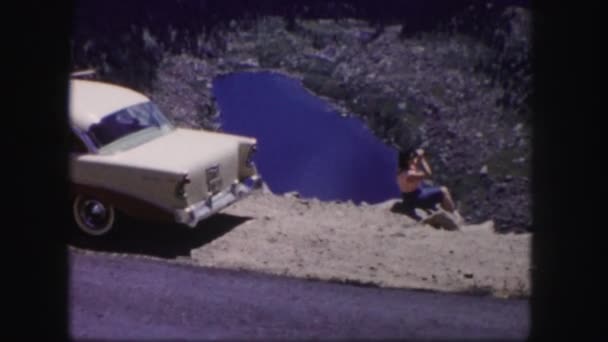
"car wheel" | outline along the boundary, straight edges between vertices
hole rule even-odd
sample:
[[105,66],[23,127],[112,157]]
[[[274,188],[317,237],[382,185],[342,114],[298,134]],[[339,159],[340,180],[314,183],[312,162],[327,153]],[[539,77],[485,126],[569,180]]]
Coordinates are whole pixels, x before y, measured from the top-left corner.
[[88,235],[97,236],[107,235],[112,229],[115,223],[116,213],[114,207],[95,198],[78,195],[74,200],[73,205],[73,214],[76,222],[81,231]]

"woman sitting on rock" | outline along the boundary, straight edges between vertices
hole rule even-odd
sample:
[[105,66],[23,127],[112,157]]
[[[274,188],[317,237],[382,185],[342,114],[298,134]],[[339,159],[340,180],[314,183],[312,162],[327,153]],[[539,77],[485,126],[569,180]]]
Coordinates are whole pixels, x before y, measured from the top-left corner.
[[424,183],[424,180],[431,177],[432,173],[431,169],[424,155],[424,149],[417,149],[413,151],[400,154],[399,170],[397,178],[397,182],[402,196],[402,207],[406,212],[418,219],[414,209],[419,208],[427,210],[435,209],[438,204],[445,210],[455,215],[456,222],[461,225],[462,219],[456,209],[450,193],[446,186],[431,186]]

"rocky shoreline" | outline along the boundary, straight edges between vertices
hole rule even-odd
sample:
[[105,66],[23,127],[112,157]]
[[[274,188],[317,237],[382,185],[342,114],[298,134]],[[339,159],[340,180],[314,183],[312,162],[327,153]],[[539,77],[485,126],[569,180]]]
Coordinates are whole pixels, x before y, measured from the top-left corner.
[[[305,87],[312,92],[329,100],[340,113],[361,117],[379,138],[396,147],[403,147],[420,141],[428,152],[437,177],[435,181],[451,188],[467,222],[478,223],[492,219],[499,232],[529,228],[531,224],[529,179],[530,175],[531,136],[530,113],[525,100],[530,91],[529,70],[515,66],[529,50],[529,12],[518,8],[509,8],[503,15],[508,18],[495,29],[496,35],[502,37],[500,49],[467,35],[430,32],[403,38],[399,25],[385,27],[380,32],[365,21],[352,19],[330,20],[297,20],[294,29],[288,30],[283,19],[276,17],[261,17],[252,24],[232,20],[228,29],[216,34],[215,39],[197,40],[195,47],[181,54],[163,53],[151,84],[139,89],[151,97],[179,125],[221,130],[220,111],[212,96],[212,82],[215,77],[232,72],[269,70],[284,73],[300,79]],[[162,49],[163,43],[148,33],[142,37],[144,49]],[[115,80],[117,74],[102,63],[94,66],[100,70],[100,79]],[[503,71],[506,60],[514,67],[510,72]]]

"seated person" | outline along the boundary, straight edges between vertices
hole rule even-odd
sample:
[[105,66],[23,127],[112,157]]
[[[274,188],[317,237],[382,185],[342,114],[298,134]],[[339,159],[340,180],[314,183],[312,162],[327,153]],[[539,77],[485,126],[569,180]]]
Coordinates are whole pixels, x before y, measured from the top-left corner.
[[424,183],[425,179],[430,178],[432,172],[424,155],[423,148],[400,155],[400,168],[397,177],[397,182],[402,195],[402,210],[418,219],[414,209],[419,208],[427,210],[435,209],[438,204],[445,210],[456,215],[458,220],[462,221],[456,209],[450,193],[446,187],[442,186],[430,186]]

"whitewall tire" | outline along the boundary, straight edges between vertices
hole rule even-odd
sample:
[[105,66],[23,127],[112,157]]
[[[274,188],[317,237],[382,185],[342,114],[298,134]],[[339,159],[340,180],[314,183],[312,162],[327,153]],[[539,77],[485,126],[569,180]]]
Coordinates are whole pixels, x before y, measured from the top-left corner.
[[91,236],[98,236],[107,235],[112,229],[115,223],[116,213],[113,206],[91,197],[79,195],[74,199],[73,206],[73,215],[78,228],[84,233]]

